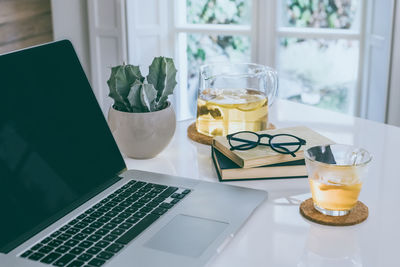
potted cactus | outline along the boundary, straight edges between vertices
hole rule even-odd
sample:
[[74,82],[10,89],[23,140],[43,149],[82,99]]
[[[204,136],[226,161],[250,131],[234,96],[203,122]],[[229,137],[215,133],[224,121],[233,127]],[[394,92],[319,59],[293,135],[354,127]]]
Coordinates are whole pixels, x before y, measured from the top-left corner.
[[175,131],[176,121],[174,111],[167,97],[172,94],[176,84],[176,75],[177,71],[172,58],[156,57],[149,67],[149,74],[145,77],[142,76],[139,66],[128,65],[124,64],[118,66],[112,67],[110,77],[107,83],[110,91],[109,96],[114,99],[114,104],[110,108],[108,116],[108,122],[111,130],[120,150],[128,157],[145,159],[154,157],[166,147],[172,138]]

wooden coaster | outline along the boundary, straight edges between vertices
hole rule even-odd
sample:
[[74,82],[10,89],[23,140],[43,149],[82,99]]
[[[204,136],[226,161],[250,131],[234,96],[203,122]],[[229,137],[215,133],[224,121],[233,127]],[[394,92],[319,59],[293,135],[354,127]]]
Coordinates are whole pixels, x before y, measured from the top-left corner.
[[319,224],[335,226],[346,226],[358,224],[362,222],[367,219],[369,213],[368,211],[368,207],[364,204],[362,202],[358,201],[355,207],[351,210],[349,214],[342,216],[333,216],[325,215],[316,210],[313,203],[312,198],[309,198],[301,203],[300,208],[300,212],[302,216],[309,220]]
[[[196,142],[207,145],[211,145],[212,143],[213,137],[208,136],[198,132],[196,128],[196,123],[194,122],[188,127],[187,132],[187,134],[190,139]],[[274,129],[277,127],[271,123],[269,123],[267,129]]]

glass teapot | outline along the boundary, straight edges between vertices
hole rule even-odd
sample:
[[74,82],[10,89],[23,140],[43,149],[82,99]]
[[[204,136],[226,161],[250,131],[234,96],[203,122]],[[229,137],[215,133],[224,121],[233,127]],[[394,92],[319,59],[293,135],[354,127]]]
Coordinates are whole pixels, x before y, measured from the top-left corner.
[[278,85],[278,79],[277,72],[272,68],[262,65],[250,63],[219,63],[200,66],[200,80],[197,101],[197,108],[196,127],[198,132],[210,136],[218,136],[246,130],[255,132],[267,129],[268,123],[268,108],[272,104],[277,93]]

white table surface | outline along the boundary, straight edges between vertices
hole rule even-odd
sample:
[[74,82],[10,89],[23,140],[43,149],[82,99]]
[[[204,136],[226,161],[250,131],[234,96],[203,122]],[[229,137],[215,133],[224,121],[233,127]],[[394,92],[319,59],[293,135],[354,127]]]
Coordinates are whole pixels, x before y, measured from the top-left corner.
[[[369,218],[364,222],[355,226],[339,227],[323,226],[308,221],[299,214],[299,203],[311,196],[307,178],[275,180],[230,182],[235,185],[269,191],[269,198],[255,212],[234,238],[218,256],[210,262],[210,266],[275,266],[400,266],[400,128],[282,100],[276,100],[270,111],[270,121],[280,128],[301,125],[305,125],[338,143],[351,144],[365,148],[372,154],[373,158],[368,175],[364,182],[359,199],[369,207]],[[137,169],[174,175],[215,182],[219,182],[212,163],[209,146],[198,144],[187,138],[186,129],[194,120],[178,122],[174,137],[166,149],[153,159],[143,160],[125,159],[128,169]]]

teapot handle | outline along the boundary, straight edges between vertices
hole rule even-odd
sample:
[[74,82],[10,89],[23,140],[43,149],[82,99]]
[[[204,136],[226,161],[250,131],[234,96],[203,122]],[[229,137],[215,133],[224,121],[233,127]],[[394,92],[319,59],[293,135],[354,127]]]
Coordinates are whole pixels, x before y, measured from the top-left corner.
[[268,96],[267,94],[268,100],[268,106],[271,106],[273,103],[278,91],[278,85],[279,83],[277,71],[274,70],[274,69],[267,67],[266,68],[266,73],[268,78],[267,85],[268,89],[267,87]]

